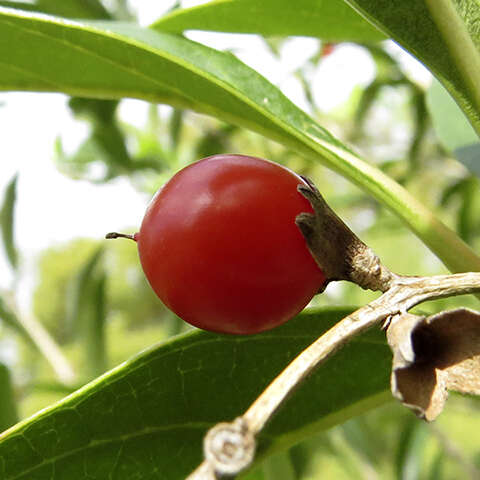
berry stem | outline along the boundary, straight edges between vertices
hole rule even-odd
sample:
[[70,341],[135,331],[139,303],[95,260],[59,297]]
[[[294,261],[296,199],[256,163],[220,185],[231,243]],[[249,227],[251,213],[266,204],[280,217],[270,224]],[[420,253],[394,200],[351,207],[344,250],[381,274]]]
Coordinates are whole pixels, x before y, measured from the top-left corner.
[[135,241],[137,241],[137,234],[126,234],[115,232],[109,232],[111,233],[107,233],[105,237],[107,239],[126,238]]

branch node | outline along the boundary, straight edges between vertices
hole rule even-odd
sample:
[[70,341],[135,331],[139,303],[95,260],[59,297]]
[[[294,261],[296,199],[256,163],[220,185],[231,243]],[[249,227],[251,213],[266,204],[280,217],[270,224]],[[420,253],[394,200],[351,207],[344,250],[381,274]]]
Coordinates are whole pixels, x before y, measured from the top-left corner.
[[204,440],[204,452],[207,462],[211,464],[216,473],[222,475],[235,475],[249,466],[252,462],[254,458],[256,445],[254,436],[250,431],[246,422],[241,416],[230,423],[222,423],[218,424],[209,430]]

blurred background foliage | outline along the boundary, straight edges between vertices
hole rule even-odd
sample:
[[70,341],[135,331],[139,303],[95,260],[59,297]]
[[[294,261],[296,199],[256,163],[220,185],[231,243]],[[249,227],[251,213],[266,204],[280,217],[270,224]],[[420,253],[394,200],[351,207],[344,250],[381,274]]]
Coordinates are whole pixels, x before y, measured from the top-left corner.
[[[15,206],[16,176],[4,193],[0,214],[3,250],[16,274],[11,286],[2,286],[0,293],[0,348],[14,352],[7,365],[0,364],[0,431],[53,402],[146,347],[190,328],[166,309],[152,293],[141,271],[135,246],[129,242],[79,238],[44,251],[37,261],[37,276],[31,299],[32,312],[30,318],[19,318],[15,300],[16,281],[21,274],[22,252],[17,251],[14,236]],[[73,178],[102,184],[120,176],[128,178],[139,192],[151,195],[182,166],[214,153],[237,152],[271,159],[313,179],[331,205],[392,270],[404,274],[445,274],[445,269],[396,218],[341,177],[256,134],[194,113],[151,104],[145,128],[139,129],[118,115],[122,102],[76,98],[69,99],[70,112],[88,125],[89,135],[74,153],[66,154],[60,137],[52,148],[52,156],[60,172]],[[292,74],[300,82],[311,114],[331,131],[350,144],[431,207],[475,249],[480,247],[480,202],[475,137],[464,136],[467,127],[455,131],[451,125],[461,122],[447,95],[435,84],[428,91],[411,78],[385,45],[362,46],[375,62],[376,75],[365,87],[357,87],[345,103],[327,114],[318,107],[311,89],[311,72],[343,45],[322,44],[319,40],[316,53]],[[480,478],[480,419],[477,400],[456,395],[434,426],[417,421],[411,413],[394,403],[352,420],[267,460],[261,467],[246,476],[250,479],[302,480],[324,478],[347,479],[431,479]],[[110,2],[111,8],[96,9],[98,2],[86,2],[79,13],[79,2],[38,1],[30,7],[59,15],[93,18],[132,19],[125,1]],[[334,284],[312,302],[316,305],[363,305],[377,295],[347,284]],[[428,312],[459,306],[479,307],[474,297],[461,297],[423,304],[420,310]],[[272,56],[278,56],[285,38],[265,38]],[[66,368],[51,368],[59,362]]]

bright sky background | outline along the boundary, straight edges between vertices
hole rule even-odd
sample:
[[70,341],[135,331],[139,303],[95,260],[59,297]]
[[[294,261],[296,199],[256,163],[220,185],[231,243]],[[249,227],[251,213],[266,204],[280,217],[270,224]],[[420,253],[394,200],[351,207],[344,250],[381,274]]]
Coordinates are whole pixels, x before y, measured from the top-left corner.
[[[0,93],[0,133],[2,158],[0,162],[0,193],[2,197],[6,185],[15,173],[19,173],[15,236],[23,261],[22,281],[20,285],[20,302],[26,306],[34,283],[34,260],[41,250],[79,236],[101,238],[110,230],[117,231],[140,224],[148,199],[134,190],[127,180],[116,180],[98,187],[87,182],[70,180],[57,171],[52,160],[55,139],[60,136],[67,151],[73,151],[87,135],[87,125],[72,118],[66,106],[67,97],[57,94],[13,93]],[[260,39],[254,36],[192,32],[187,35],[195,40],[218,49],[233,48],[239,58],[262,74],[275,84],[301,108],[308,109],[300,85],[288,75],[314,52],[316,41],[308,38],[294,38],[288,41],[282,50],[280,61],[271,56]],[[346,44],[341,46],[313,72],[311,79],[316,99],[320,107],[326,111],[344,102],[349,96],[355,85],[368,83],[374,76],[374,63],[360,47]],[[130,2],[138,12],[140,22],[145,25],[153,21],[172,5],[173,1],[152,2],[148,0]],[[140,127],[145,123],[147,104],[130,99],[122,106],[121,115]],[[392,51],[401,56],[402,61],[415,78],[427,84],[431,77],[418,63],[391,44]],[[0,288],[8,287],[12,277],[1,250],[0,253]],[[205,2],[195,0],[182,2],[187,6]]]

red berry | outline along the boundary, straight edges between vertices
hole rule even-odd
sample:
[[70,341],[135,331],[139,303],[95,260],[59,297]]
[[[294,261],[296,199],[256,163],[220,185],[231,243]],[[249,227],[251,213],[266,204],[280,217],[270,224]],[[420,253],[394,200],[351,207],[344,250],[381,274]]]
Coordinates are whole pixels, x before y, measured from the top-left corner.
[[312,212],[311,204],[297,191],[297,185],[304,180],[281,165],[257,158],[239,155],[216,155],[199,161],[184,168],[157,192],[147,210],[139,232],[136,236],[142,267],[153,289],[162,301],[182,319],[200,328],[223,333],[250,334],[270,329],[285,322],[302,310],[325,281],[325,277],[308,250],[304,238],[295,223],[296,216],[302,212]]
[[336,48],[336,44],[334,43],[326,43],[322,45],[321,52],[321,56],[324,57],[331,55]]

